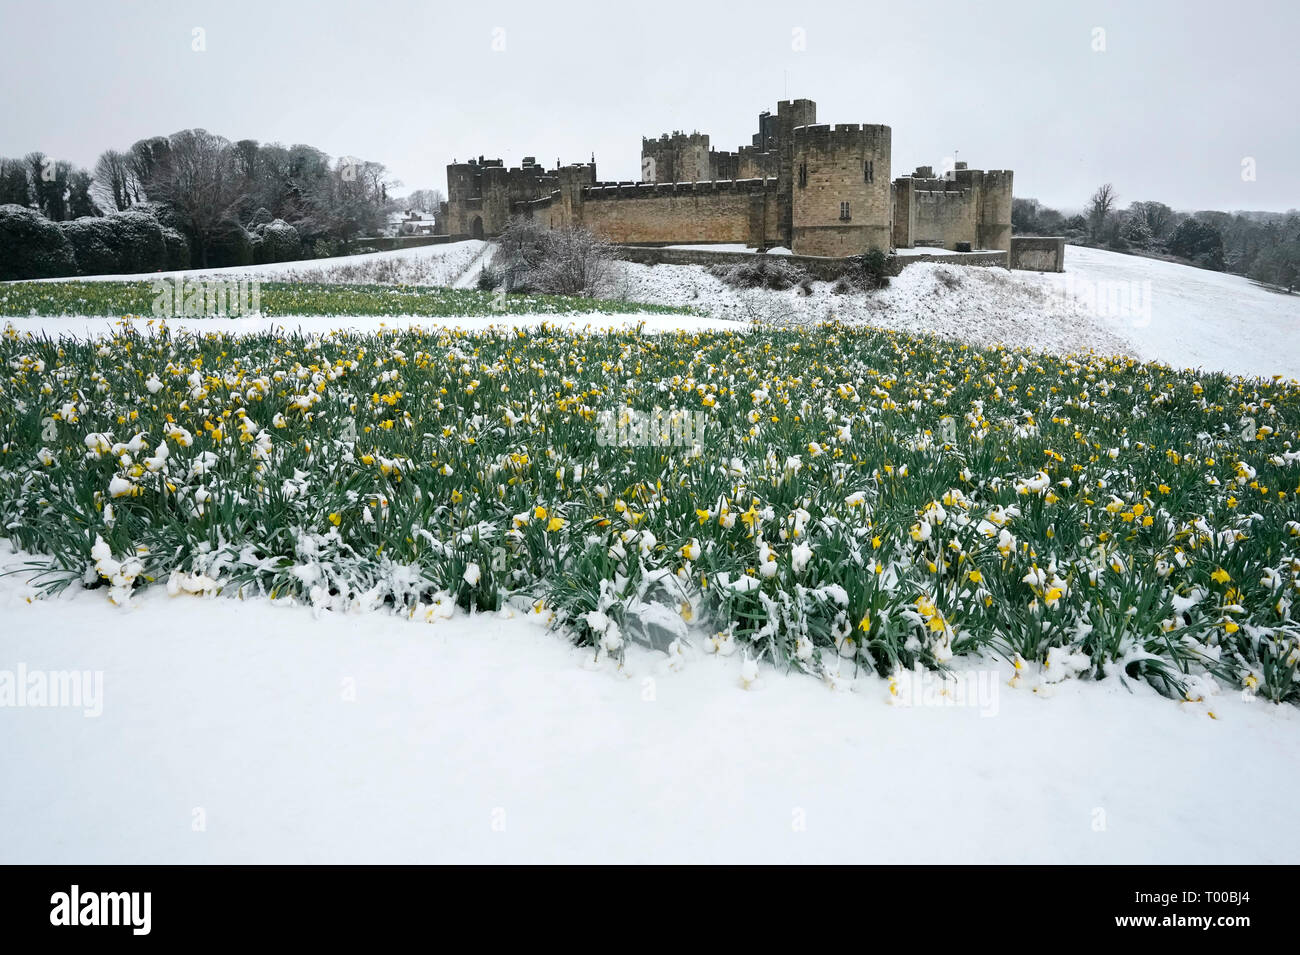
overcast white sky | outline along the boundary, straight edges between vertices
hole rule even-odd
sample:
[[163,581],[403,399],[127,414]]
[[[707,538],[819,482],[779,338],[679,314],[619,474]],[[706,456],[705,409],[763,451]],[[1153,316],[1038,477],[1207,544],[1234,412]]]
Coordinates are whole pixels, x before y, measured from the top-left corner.
[[[1113,181],[1122,203],[1157,198],[1177,208],[1286,209],[1300,206],[1300,150],[1296,103],[1300,2],[1154,2],[876,2],[617,4],[284,0],[32,2],[0,0],[0,156],[37,150],[90,167],[101,150],[199,125],[232,139],[309,143],[334,154],[384,161],[407,189],[445,185],[445,164],[482,153],[516,163],[530,153],[547,164],[597,158],[601,179],[638,179],[640,137],[680,127],[709,133],[718,149],[748,143],[759,112],[784,97],[812,97],[821,122],[880,122],[893,127],[893,175],[957,154],[974,168],[1013,168],[1016,194],[1061,207],[1080,207],[1099,182]],[[1243,181],[1242,162],[1254,159],[1256,180]],[[193,50],[195,28],[204,30],[205,51]]]

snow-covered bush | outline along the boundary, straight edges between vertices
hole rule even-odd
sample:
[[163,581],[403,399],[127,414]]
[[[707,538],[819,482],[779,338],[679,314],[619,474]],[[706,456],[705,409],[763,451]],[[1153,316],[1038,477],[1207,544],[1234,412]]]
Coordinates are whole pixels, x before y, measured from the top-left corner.
[[14,204],[0,205],[0,280],[55,277],[76,274],[77,266],[74,248],[58,225],[33,210]]
[[207,267],[220,267],[254,265],[255,258],[252,238],[239,223],[230,220],[224,229],[213,234],[206,250],[206,262],[200,263]]
[[118,244],[119,270],[124,273],[139,273],[161,271],[167,267],[167,246],[159,220],[151,211],[140,209],[132,209],[106,217],[112,226]]
[[838,278],[833,286],[833,291],[839,294],[863,291],[872,291],[889,285],[888,258],[884,252],[873,249],[861,255],[850,258],[850,266],[846,272]]
[[251,238],[254,245],[254,257],[257,264],[293,261],[302,257],[302,244],[297,230],[282,219],[277,219],[271,222],[259,224],[254,227]]
[[119,264],[118,235],[110,219],[103,217],[92,217],[88,216],[61,223],[60,227],[73,248],[79,273],[84,275],[113,274],[121,271]]
[[499,250],[493,261],[494,268],[499,270],[505,289],[514,292],[537,292],[545,294],[576,294],[595,296],[602,294],[609,285],[614,259],[612,246],[583,228],[550,229],[531,219],[516,217],[510,221],[499,239]]
[[164,226],[162,230],[166,251],[166,260],[165,269],[170,270],[183,270],[191,267],[191,259],[189,242],[181,232],[173,228]]
[[811,289],[812,277],[805,271],[785,261],[780,257],[758,254],[739,264],[733,265],[716,265],[709,268],[710,273],[734,288],[763,288],[780,291],[798,286],[806,292]]
[[[79,273],[84,275],[157,272],[171,267],[168,240],[163,228],[151,210],[141,208],[99,217],[85,217],[59,224],[74,249]],[[175,233],[182,243],[184,238]]]

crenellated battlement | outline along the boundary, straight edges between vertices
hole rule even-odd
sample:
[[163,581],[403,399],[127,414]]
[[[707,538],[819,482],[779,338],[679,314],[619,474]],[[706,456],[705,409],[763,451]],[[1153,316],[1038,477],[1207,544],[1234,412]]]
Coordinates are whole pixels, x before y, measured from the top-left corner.
[[599,183],[582,189],[584,199],[594,201],[614,199],[638,199],[673,196],[696,196],[723,193],[734,193],[751,194],[757,192],[776,192],[778,184],[776,177],[746,179],[712,180],[673,183],[661,182],[619,182]]
[[865,145],[875,146],[882,141],[888,142],[891,134],[891,129],[888,125],[847,123],[845,124],[816,124],[795,127],[792,131],[795,148],[811,145],[823,148],[840,146],[851,147],[859,147]]

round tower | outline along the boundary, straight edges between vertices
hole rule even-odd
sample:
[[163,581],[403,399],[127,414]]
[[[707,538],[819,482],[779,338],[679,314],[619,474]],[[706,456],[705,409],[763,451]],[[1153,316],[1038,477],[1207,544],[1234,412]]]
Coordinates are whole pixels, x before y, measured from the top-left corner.
[[873,248],[888,251],[891,243],[892,213],[891,186],[891,130],[889,126],[865,124],[819,125],[796,127],[793,131],[791,180],[792,200],[792,251],[802,255],[843,256],[859,254]]

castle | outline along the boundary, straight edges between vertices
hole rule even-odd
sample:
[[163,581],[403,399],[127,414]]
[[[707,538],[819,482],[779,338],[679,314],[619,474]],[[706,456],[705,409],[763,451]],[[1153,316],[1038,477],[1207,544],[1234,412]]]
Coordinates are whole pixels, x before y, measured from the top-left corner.
[[1012,171],[972,170],[962,161],[938,177],[930,166],[891,181],[891,128],[880,124],[817,124],[816,104],[808,98],[779,102],[776,113],[761,112],[751,144],[730,153],[711,147],[707,134],[676,132],[642,140],[642,174],[640,182],[602,182],[597,178],[595,161],[546,168],[527,156],[520,167],[507,169],[500,160],[480,158],[447,166],[448,193],[439,230],[449,235],[482,238],[499,234],[512,216],[524,215],[556,228],[581,226],[613,242],[631,244],[740,243],[761,250],[780,246],[802,255],[840,257],[877,249],[931,247],[958,251],[1011,249]]

